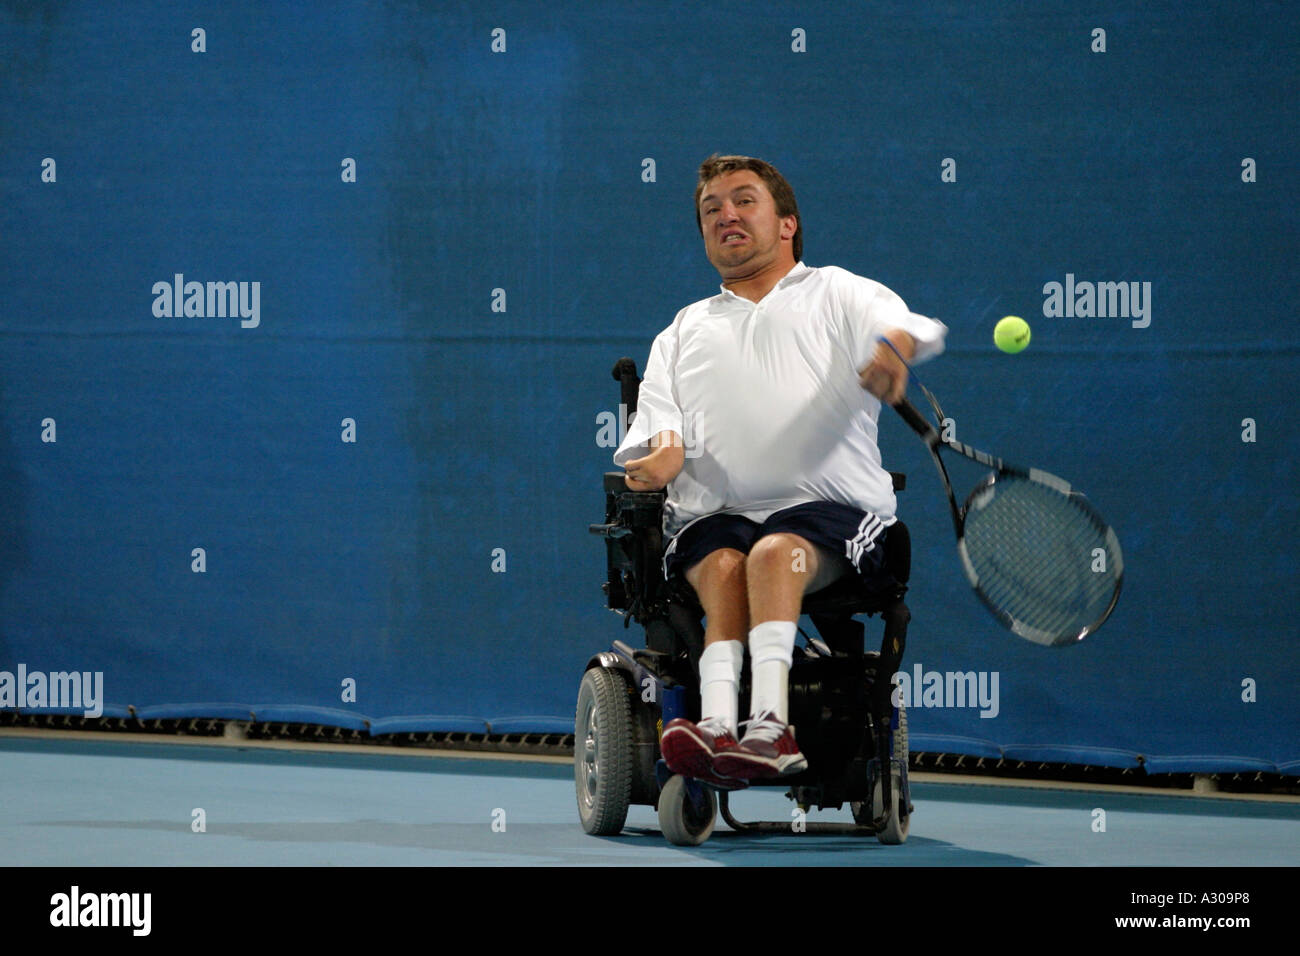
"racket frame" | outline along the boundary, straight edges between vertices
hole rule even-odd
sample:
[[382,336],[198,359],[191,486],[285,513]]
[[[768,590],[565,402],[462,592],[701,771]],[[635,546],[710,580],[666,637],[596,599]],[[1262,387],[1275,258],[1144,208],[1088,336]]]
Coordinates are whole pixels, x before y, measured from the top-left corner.
[[[954,439],[945,438],[909,400],[903,398],[892,407],[921,438],[931,453],[949,501],[959,554],[966,577],[982,603],[1006,627],[1018,636],[1035,643],[1053,647],[1077,643],[1095,631],[1107,620],[1117,603],[1122,586],[1123,562],[1118,539],[1113,530],[1086,498],[1061,477],[1035,468],[1022,468]],[[1112,561],[1115,585],[1110,601],[1099,618],[1076,634],[1062,635],[1035,628],[1017,619],[990,600],[981,587],[979,577],[970,558],[965,539],[965,522],[970,510],[985,502],[1000,476],[1012,476],[1043,484],[1062,494],[1076,499],[1075,503],[1103,533],[1108,560]],[[963,506],[958,506],[948,472],[940,453],[942,447],[993,470],[972,489]],[[935,397],[913,376],[912,381],[918,386],[933,408],[938,422],[943,423],[945,417]]]

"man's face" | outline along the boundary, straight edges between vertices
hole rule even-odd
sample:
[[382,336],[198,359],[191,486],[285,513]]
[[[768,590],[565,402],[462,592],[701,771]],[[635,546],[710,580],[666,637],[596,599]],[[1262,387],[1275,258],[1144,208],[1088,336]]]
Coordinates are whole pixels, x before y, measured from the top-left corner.
[[745,278],[763,270],[783,256],[782,240],[793,239],[798,221],[793,215],[783,218],[778,215],[775,202],[762,179],[751,170],[740,170],[712,179],[701,192],[700,215],[707,256],[724,280]]

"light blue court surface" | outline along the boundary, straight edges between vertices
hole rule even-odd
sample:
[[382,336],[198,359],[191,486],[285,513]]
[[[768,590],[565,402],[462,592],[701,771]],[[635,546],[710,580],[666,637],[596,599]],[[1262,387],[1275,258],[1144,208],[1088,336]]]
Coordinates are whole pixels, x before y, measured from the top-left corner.
[[[76,739],[61,734],[37,737],[0,736],[0,865],[109,866],[675,865],[822,866],[1291,866],[1300,865],[1300,802],[1271,802],[925,781],[914,783],[912,834],[904,846],[885,847],[872,838],[818,834],[740,835],[720,823],[712,839],[700,848],[673,848],[662,839],[653,810],[634,806],[621,838],[588,837],[578,826],[569,764],[441,756],[322,752],[184,743],[149,743]],[[732,801],[738,819],[791,820],[792,805],[777,788],[742,793]],[[809,813],[810,822],[852,822],[847,810]],[[196,809],[202,809],[207,832],[192,831]],[[1105,811],[1105,833],[1092,829],[1097,808]]]

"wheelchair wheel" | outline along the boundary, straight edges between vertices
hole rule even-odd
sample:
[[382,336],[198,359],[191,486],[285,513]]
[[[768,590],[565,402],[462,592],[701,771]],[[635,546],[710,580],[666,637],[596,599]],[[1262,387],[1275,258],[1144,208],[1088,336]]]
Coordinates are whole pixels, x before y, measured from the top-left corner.
[[661,830],[670,843],[680,846],[693,846],[703,844],[713,832],[717,813],[717,798],[713,790],[697,782],[675,774],[666,783],[659,796],[658,811]]
[[[910,826],[910,813],[901,807],[902,798],[901,772],[897,769],[907,765],[908,755],[907,715],[904,707],[900,705],[898,709],[899,715],[899,725],[893,736],[893,750],[890,756],[890,771],[888,783],[891,788],[891,811],[883,829],[877,832],[877,839],[884,845],[900,845],[906,841]],[[867,815],[865,802],[850,803],[855,822],[861,825],[870,825],[884,813],[883,793],[878,786],[873,793],[871,813]]]
[[631,689],[622,671],[596,666],[585,673],[580,684],[575,723],[574,769],[578,811],[584,831],[593,835],[614,835],[623,829],[631,799],[634,766],[636,750],[630,699]]

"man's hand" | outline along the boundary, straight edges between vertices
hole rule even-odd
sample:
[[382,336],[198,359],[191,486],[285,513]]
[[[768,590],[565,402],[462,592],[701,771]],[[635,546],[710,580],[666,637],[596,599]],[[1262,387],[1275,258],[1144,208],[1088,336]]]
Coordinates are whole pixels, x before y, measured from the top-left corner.
[[679,474],[684,464],[684,448],[681,436],[672,431],[663,431],[650,440],[654,450],[647,456],[626,462],[625,484],[633,491],[660,491]]
[[909,334],[900,330],[892,330],[883,336],[893,344],[899,354],[882,342],[878,342],[871,361],[859,373],[861,386],[885,404],[894,405],[905,397],[908,374],[907,366],[899,358],[900,353],[909,363],[915,354],[916,342]]

